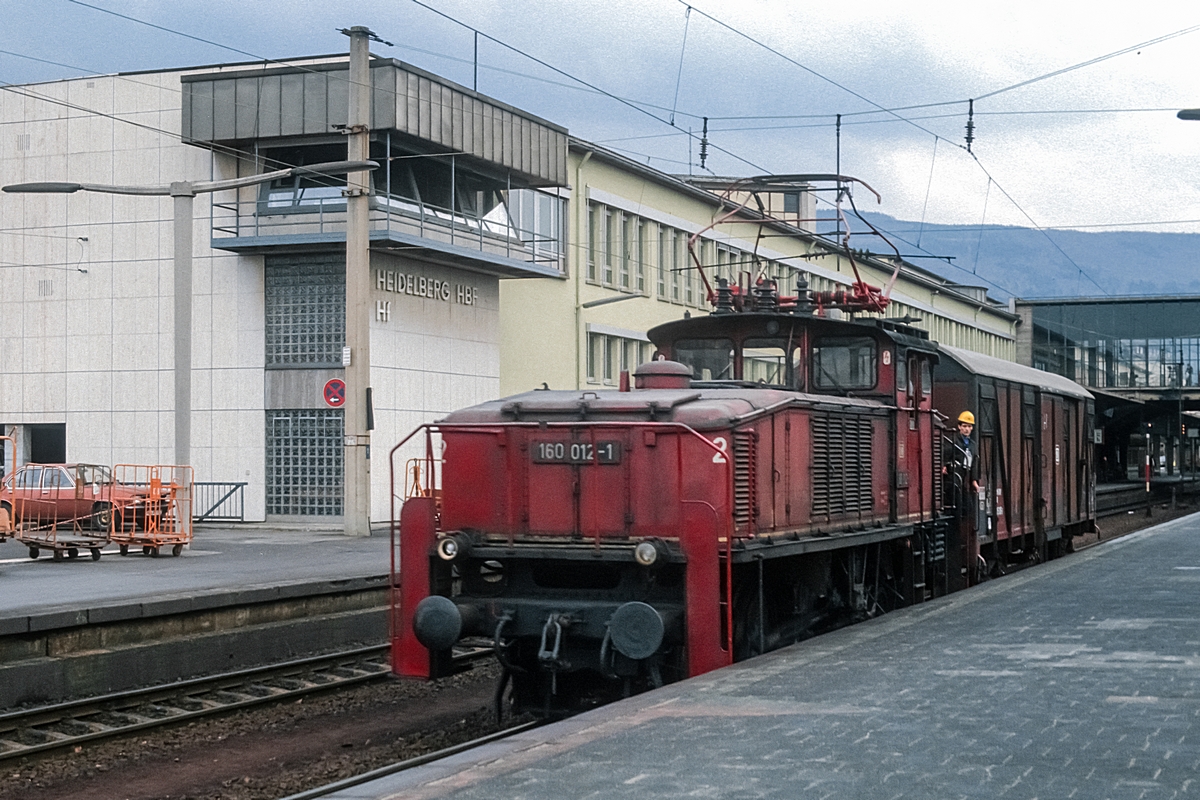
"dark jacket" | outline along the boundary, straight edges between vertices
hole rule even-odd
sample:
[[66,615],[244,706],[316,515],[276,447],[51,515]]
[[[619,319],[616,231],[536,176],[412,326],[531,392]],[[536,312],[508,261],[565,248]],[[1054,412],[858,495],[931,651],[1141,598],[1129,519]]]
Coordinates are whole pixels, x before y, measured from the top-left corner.
[[951,474],[959,476],[966,491],[972,491],[973,482],[979,481],[980,472],[976,438],[966,439],[956,428],[952,435],[944,440],[943,463]]

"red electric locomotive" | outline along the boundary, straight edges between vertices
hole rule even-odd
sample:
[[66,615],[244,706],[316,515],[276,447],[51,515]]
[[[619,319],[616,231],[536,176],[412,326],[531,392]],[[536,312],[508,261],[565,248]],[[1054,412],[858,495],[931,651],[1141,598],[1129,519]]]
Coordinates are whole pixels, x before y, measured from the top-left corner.
[[[393,661],[400,675],[436,677],[451,669],[451,648],[465,637],[486,637],[496,652],[516,710],[567,712],[720,667],[846,624],[953,591],[1010,563],[1045,554],[1046,541],[1083,530],[1092,506],[1076,501],[1057,525],[1009,526],[1003,499],[1018,496],[1008,481],[1021,481],[1021,521],[1039,518],[1047,509],[1030,475],[1047,444],[1017,426],[1017,461],[1000,442],[1022,418],[1011,403],[983,426],[989,482],[1007,468],[1009,477],[982,493],[984,514],[946,486],[935,376],[945,356],[923,330],[888,319],[832,319],[802,282],[795,297],[782,298],[768,280],[749,293],[720,285],[713,314],[667,323],[648,332],[657,354],[617,391],[534,391],[468,408],[424,428],[426,480],[438,489],[415,490],[394,519]],[[953,414],[998,385],[984,368],[954,360]],[[1083,438],[1086,407],[1069,421]],[[1023,398],[1020,378],[1002,384]],[[997,546],[998,520],[1008,545]]]

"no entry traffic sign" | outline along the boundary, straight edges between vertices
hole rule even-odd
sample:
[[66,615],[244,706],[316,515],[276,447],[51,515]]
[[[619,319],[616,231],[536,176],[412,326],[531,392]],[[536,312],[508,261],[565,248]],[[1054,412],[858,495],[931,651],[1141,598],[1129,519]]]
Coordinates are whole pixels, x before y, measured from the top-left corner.
[[346,386],[344,381],[340,379],[335,378],[330,380],[324,385],[323,396],[325,401],[330,407],[338,408],[344,405],[346,398]]

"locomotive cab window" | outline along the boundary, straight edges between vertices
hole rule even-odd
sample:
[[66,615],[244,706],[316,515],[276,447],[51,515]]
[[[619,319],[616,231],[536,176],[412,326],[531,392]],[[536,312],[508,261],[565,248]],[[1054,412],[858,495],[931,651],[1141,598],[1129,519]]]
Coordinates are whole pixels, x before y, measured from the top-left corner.
[[877,349],[875,341],[869,337],[824,337],[817,340],[812,349],[813,384],[816,388],[826,390],[870,389],[876,385],[877,367]]
[[675,360],[691,367],[696,380],[732,380],[734,376],[734,348],[733,341],[729,339],[697,339],[677,341],[674,346]]
[[769,339],[745,339],[742,348],[742,362],[743,380],[752,381],[769,386],[792,387],[792,369],[785,342]]

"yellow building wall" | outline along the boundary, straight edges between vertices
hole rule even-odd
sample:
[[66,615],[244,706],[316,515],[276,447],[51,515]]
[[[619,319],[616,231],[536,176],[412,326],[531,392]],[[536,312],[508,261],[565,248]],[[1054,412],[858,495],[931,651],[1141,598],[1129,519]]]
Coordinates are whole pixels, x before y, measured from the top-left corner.
[[[709,226],[722,212],[715,198],[700,197],[665,175],[647,174],[646,169],[609,154],[573,147],[570,158],[570,194],[567,229],[567,263],[565,279],[503,280],[500,289],[500,392],[505,396],[542,387],[574,389],[615,385],[620,369],[631,369],[651,356],[652,348],[645,344],[645,330],[689,314],[708,314],[709,307],[700,281],[686,256],[686,237]],[[704,265],[721,265],[706,271],[714,286],[717,270],[730,277],[735,269],[764,270],[779,280],[781,294],[794,294],[797,268],[804,271],[814,291],[850,286],[854,272],[847,257],[831,254],[800,258],[824,250],[801,237],[779,236],[780,230],[763,230],[759,224],[724,224],[702,234],[700,256]],[[900,273],[886,317],[917,317],[913,325],[928,331],[933,340],[1007,359],[1015,359],[1015,324],[1010,315]],[[893,275],[890,264],[858,265],[864,281],[883,288]],[[663,232],[667,235],[666,262],[660,281],[659,264]],[[880,249],[878,239],[860,242],[852,238],[850,247]],[[751,261],[754,250],[763,261],[731,267],[724,263]],[[606,220],[620,234],[611,240],[605,229]],[[594,302],[619,298],[619,302],[588,306]],[[609,259],[608,250],[620,250]],[[634,246],[623,247],[626,237]]]

